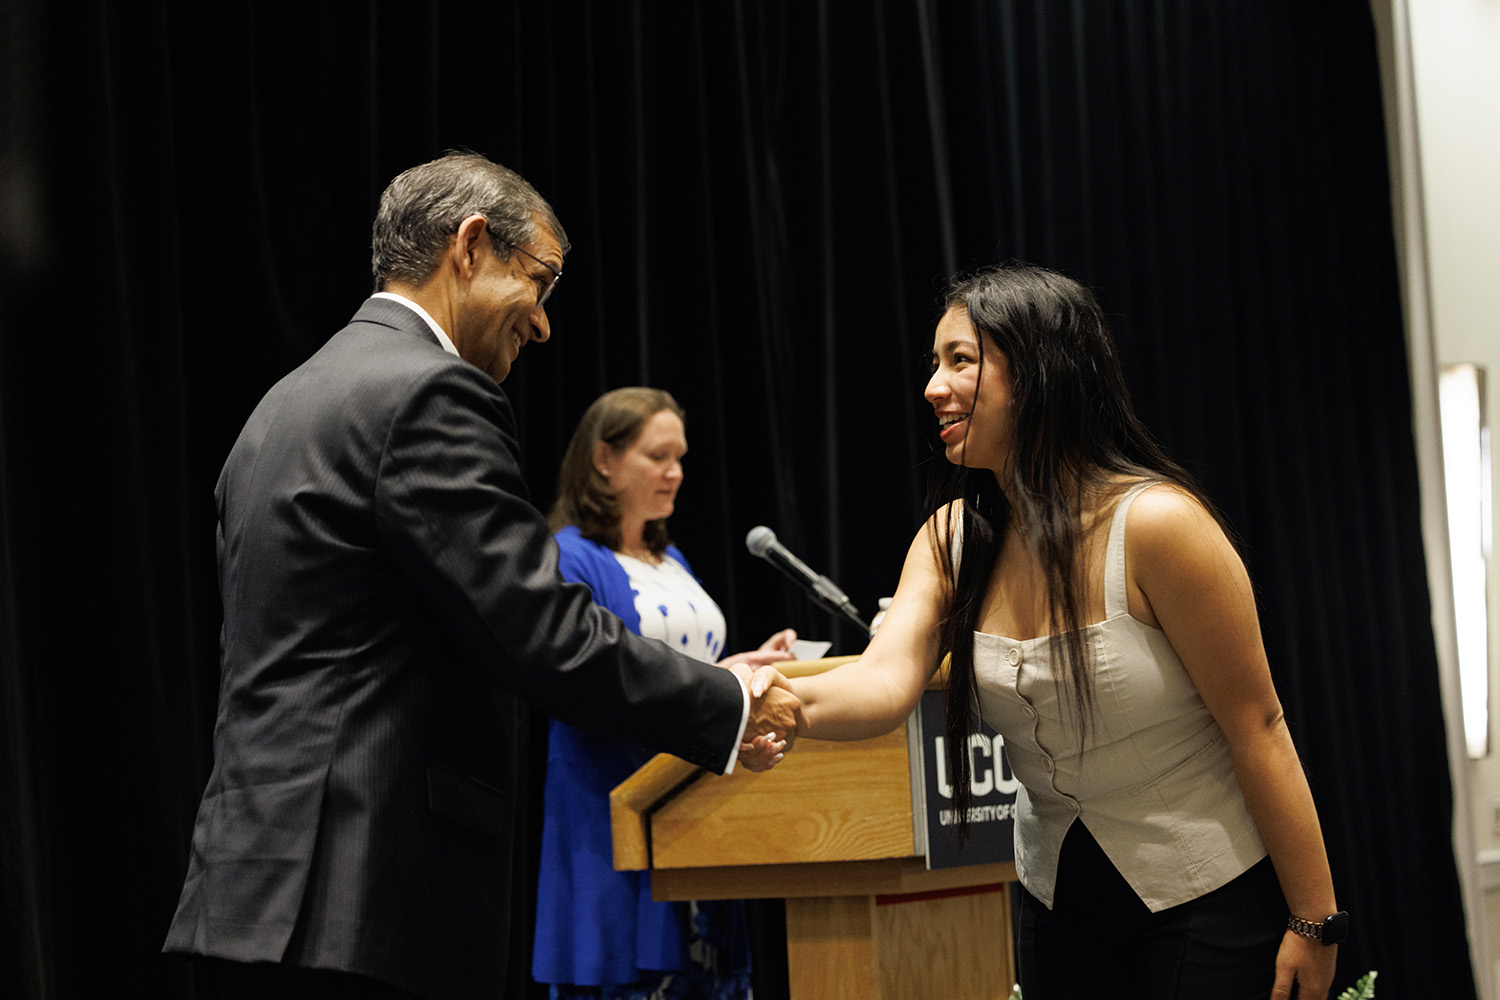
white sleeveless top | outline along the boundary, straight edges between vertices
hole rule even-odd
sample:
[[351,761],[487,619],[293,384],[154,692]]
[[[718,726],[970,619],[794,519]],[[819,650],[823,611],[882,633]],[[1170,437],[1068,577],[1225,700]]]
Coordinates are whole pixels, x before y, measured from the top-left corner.
[[1240,875],[1267,854],[1234,776],[1228,741],[1201,699],[1164,632],[1129,616],[1126,590],[1125,527],[1129,505],[1150,483],[1135,488],[1119,502],[1110,529],[1105,569],[1105,621],[1083,629],[1092,668],[1095,702],[1086,748],[1081,744],[1072,701],[1059,699],[1048,637],[1020,641],[976,631],[974,657],[981,716],[1002,735],[1007,757],[1020,785],[1014,846],[1019,879],[1048,908],[1052,907],[1061,845],[1072,822],[1079,818],[1149,909],[1155,912],[1197,898]]

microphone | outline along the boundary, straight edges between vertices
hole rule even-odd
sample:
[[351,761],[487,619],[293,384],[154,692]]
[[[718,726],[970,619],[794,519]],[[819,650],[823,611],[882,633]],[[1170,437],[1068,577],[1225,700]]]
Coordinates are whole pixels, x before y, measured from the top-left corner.
[[750,529],[746,537],[746,545],[751,554],[766,560],[793,580],[818,604],[827,610],[844,616],[859,626],[863,633],[869,635],[869,626],[861,617],[846,595],[828,578],[815,572],[778,541],[773,530],[763,524]]

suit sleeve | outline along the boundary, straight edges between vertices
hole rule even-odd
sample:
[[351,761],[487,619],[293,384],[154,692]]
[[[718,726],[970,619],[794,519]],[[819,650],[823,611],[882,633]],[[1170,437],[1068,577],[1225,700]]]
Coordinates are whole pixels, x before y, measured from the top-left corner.
[[486,375],[462,362],[426,374],[391,418],[376,484],[377,528],[394,559],[453,636],[465,658],[486,670],[497,684],[569,724],[605,736],[666,751],[719,773],[731,769],[746,710],[744,685],[728,671],[706,665],[630,633],[615,616],[595,606],[586,587],[565,583],[558,572],[558,548],[541,514],[528,502],[508,401]]

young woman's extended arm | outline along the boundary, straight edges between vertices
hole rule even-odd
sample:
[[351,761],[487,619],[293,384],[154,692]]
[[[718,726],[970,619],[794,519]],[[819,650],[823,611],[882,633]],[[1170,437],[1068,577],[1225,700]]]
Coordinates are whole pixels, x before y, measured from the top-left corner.
[[802,720],[797,736],[829,740],[857,740],[881,735],[901,724],[916,706],[939,661],[939,626],[945,611],[945,590],[930,528],[924,526],[911,543],[893,600],[876,635],[859,659],[819,675],[791,679],[792,690],[802,701]]

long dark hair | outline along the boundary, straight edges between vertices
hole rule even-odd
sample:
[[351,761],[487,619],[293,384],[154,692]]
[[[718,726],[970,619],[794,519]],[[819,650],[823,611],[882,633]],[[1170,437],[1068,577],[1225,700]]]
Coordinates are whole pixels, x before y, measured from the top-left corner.
[[[602,441],[616,454],[630,448],[641,434],[646,423],[659,412],[668,411],[685,420],[685,412],[668,392],[648,387],[625,387],[608,392],[596,399],[585,412],[568,445],[559,470],[557,498],[549,514],[549,525],[554,531],[575,524],[583,536],[618,551],[621,546],[621,509],[616,493],[594,463],[595,446]],[[657,557],[661,556],[670,543],[664,518],[645,522],[642,544]]]
[[1218,517],[1188,472],[1166,456],[1135,414],[1109,327],[1093,294],[1076,280],[1039,267],[1011,263],[954,279],[943,299],[944,311],[963,308],[977,337],[1005,356],[1012,381],[1012,441],[1003,484],[989,470],[937,465],[929,492],[929,513],[958,512],[959,516],[928,518],[949,596],[949,612],[942,624],[942,647],[951,653],[946,700],[946,756],[964,837],[970,796],[969,736],[974,732],[977,694],[973,655],[973,635],[988,582],[1005,539],[1017,520],[1026,528],[1023,538],[1044,568],[1053,660],[1067,665],[1057,682],[1067,687],[1080,735],[1087,736],[1093,707],[1092,672],[1082,630],[1087,623],[1082,519],[1085,509],[1126,492],[1135,481],[1165,481],[1186,489]]

